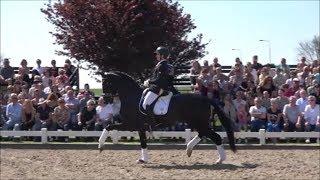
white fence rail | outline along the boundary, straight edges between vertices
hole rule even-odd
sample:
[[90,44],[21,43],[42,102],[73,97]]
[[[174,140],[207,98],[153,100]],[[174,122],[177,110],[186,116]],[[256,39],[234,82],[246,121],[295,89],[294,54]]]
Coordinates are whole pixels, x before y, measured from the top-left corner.
[[[47,140],[49,136],[64,137],[74,138],[75,137],[100,137],[102,131],[60,131],[62,130],[56,131],[49,131],[48,132],[46,128],[42,128],[41,131],[0,131],[0,136],[3,137],[14,136],[12,137],[31,136],[40,136],[42,144],[48,143]],[[320,132],[266,132],[265,129],[260,129],[259,132],[235,132],[235,138],[257,138],[260,140],[260,144],[262,145],[266,144],[266,138],[320,138]],[[156,139],[169,137],[170,138],[184,138],[187,144],[192,138],[198,134],[197,132],[192,132],[189,128],[184,131],[153,131],[151,134],[147,132],[147,136]],[[131,137],[138,138],[139,136],[137,131],[118,131],[114,130],[112,131],[108,131],[108,135],[112,140],[114,144],[118,143],[118,142],[121,137]],[[217,132],[222,138],[227,137],[225,132]]]

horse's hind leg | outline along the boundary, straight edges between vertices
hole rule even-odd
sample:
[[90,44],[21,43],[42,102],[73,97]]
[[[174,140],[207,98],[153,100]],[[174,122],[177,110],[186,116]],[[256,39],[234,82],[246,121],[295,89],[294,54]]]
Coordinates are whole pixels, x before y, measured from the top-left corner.
[[222,145],[222,140],[220,135],[215,132],[211,129],[209,129],[206,134],[207,138],[208,137],[216,144],[218,153],[218,160],[215,162],[219,164],[221,163],[226,159],[226,155],[224,149]]
[[144,130],[140,130],[139,132],[139,136],[141,148],[141,157],[136,161],[139,163],[144,163],[148,162],[147,144],[146,132]]

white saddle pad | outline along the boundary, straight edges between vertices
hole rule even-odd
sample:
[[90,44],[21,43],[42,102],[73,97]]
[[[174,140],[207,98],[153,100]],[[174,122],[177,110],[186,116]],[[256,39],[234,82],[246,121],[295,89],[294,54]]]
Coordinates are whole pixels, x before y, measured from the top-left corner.
[[171,91],[167,96],[163,96],[159,98],[154,107],[153,111],[155,115],[163,115],[167,113],[171,98],[173,95],[173,94]]

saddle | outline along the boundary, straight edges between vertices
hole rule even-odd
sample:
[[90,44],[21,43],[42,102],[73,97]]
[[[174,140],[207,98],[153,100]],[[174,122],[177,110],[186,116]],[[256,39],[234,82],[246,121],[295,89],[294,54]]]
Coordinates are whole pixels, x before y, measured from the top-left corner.
[[[161,115],[165,115],[168,111],[168,110],[173,93],[168,91],[164,91],[161,95],[154,100],[154,102],[150,105],[153,110],[154,115],[161,116]],[[143,91],[139,106],[140,112],[141,112],[146,115],[148,115],[145,111],[144,109],[143,111],[142,103],[145,97],[145,96],[149,90],[148,88]]]

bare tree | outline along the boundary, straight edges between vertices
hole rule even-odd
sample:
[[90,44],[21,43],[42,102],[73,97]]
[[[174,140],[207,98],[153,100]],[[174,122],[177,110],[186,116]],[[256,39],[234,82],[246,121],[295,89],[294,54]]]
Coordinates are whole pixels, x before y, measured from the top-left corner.
[[317,59],[320,59],[320,36],[316,36],[316,34],[313,39],[311,41],[301,42],[299,43],[298,52],[299,56],[303,56],[306,57],[307,61],[310,62]]

